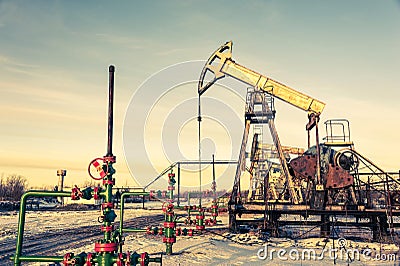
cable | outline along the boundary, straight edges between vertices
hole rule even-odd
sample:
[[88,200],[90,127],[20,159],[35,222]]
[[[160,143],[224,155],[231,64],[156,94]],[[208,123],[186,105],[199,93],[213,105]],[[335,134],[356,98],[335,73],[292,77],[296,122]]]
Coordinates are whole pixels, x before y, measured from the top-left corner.
[[202,204],[202,181],[201,156],[201,120],[202,122],[201,113],[201,106],[200,95],[199,93],[198,100],[198,151],[199,169],[199,186],[200,190],[199,205],[201,208]]

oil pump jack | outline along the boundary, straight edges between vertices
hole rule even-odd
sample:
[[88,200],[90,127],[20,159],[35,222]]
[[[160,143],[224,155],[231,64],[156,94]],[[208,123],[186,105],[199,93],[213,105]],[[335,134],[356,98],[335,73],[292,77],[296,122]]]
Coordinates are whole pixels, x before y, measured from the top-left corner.
[[[276,112],[266,103],[263,107],[266,111],[266,115],[260,119],[268,124],[272,138],[280,163],[286,191],[278,196],[274,196],[273,201],[269,201],[267,193],[264,193],[264,205],[273,204],[272,219],[276,224],[281,214],[286,213],[308,216],[310,210],[315,214],[321,216],[321,234],[330,235],[329,217],[336,214],[340,215],[352,209],[355,218],[366,217],[370,219],[367,225],[374,231],[374,238],[381,232],[386,231],[385,226],[377,229],[376,223],[377,219],[386,224],[386,213],[399,215],[392,207],[395,201],[400,205],[400,193],[398,193],[400,182],[395,179],[354,150],[353,143],[343,135],[344,141],[335,141],[335,137],[328,136],[328,125],[340,124],[344,128],[343,121],[330,120],[326,122],[327,136],[324,143],[319,143],[319,129],[318,124],[320,116],[325,106],[322,102],[268,77],[260,74],[237,63],[232,58],[232,42],[227,42],[216,50],[209,58],[201,73],[198,85],[198,93],[200,98],[215,82],[227,76],[231,77],[253,87],[253,91],[247,103],[244,130],[234,182],[228,206],[229,212],[229,225],[231,230],[237,230],[237,217],[244,213],[255,214],[244,207],[240,186],[241,173],[245,171],[247,138],[249,134],[250,124],[255,123],[257,114],[253,107],[254,104],[263,102],[266,95],[279,99],[308,113],[308,121],[306,128],[308,135],[308,150],[301,155],[289,161],[285,157],[284,148],[281,144],[273,120]],[[373,210],[371,193],[375,193],[385,200],[386,210]],[[367,182],[359,172],[359,169],[369,169],[370,173],[365,173],[364,177],[369,176]],[[315,127],[315,145],[311,146],[311,131]],[[258,156],[254,145],[258,141],[253,138],[252,157]],[[367,215],[361,212],[365,207],[371,210]],[[376,180],[370,183],[370,178]],[[337,150],[338,146],[344,149]],[[355,226],[360,226],[356,221]]]
[[[201,73],[198,88],[199,97],[218,80],[226,76],[230,76],[255,88],[255,90],[265,92],[304,111],[308,112],[308,122],[306,128],[310,137],[310,131],[315,127],[316,131],[316,139],[318,144],[318,125],[319,117],[324,108],[325,104],[322,102],[281,83],[238,64],[232,58],[232,42],[227,42],[215,51],[207,61]],[[302,203],[301,198],[302,198],[301,191],[296,190],[295,185],[282,149],[279,138],[271,118],[268,121],[272,136],[283,171],[287,188],[290,196],[291,203],[298,204]],[[248,134],[251,122],[251,119],[246,119],[241,149],[239,153],[239,161],[242,165],[238,164],[230,201],[230,214],[237,212],[236,208],[241,205],[241,198],[238,192],[239,190],[240,169],[243,169],[245,152]],[[315,187],[318,192],[324,190],[319,170],[320,168],[319,153],[318,150],[314,159],[317,170],[314,177],[315,181]],[[208,80],[204,80],[211,72],[212,77]],[[231,215],[231,224],[233,216]],[[319,149],[318,145],[315,146]]]

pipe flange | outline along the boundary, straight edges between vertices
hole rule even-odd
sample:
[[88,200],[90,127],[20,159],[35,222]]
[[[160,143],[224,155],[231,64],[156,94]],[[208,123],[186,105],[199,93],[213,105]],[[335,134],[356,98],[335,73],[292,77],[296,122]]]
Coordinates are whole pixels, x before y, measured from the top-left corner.
[[117,266],[124,266],[124,254],[122,253],[118,253],[117,260],[116,262]]
[[147,266],[149,262],[148,260],[149,256],[148,258],[148,253],[146,252],[142,253],[141,252],[140,259],[140,265],[143,266]]
[[112,225],[110,226],[101,226],[101,231],[104,232],[110,232],[114,230],[114,226]]
[[95,252],[112,252],[117,251],[118,247],[118,243],[95,243],[95,249],[94,247]]
[[176,226],[175,222],[164,222],[164,228],[175,228],[175,224]]
[[104,179],[103,180],[103,185],[107,185],[105,184],[110,185],[115,185],[115,179],[110,180]]
[[163,243],[175,243],[176,242],[176,238],[174,237],[164,237],[163,239]]
[[204,230],[205,228],[205,226],[203,225],[196,225],[196,229],[199,230]]
[[116,156],[104,156],[103,159],[104,162],[107,163],[115,163],[116,161]]
[[93,257],[93,253],[88,253],[87,256],[85,265],[88,266],[92,266],[94,265],[93,263],[93,259],[92,261]]
[[114,206],[115,205],[111,202],[106,202],[108,203],[103,203],[102,206],[103,209],[108,208],[113,208]]

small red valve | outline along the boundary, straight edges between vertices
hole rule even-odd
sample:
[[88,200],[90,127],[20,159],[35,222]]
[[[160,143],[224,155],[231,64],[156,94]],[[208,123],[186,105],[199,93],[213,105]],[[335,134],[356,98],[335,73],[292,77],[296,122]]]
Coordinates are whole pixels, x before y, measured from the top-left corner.
[[72,253],[66,253],[63,258],[63,262],[64,266],[71,266],[76,265],[76,259],[73,258],[74,254]]
[[94,200],[96,200],[100,199],[100,196],[101,188],[97,186],[97,187],[94,188],[93,195]]
[[76,185],[71,191],[71,199],[74,200],[79,200],[81,198],[82,194],[82,193],[78,187]]
[[[103,166],[99,161],[103,161],[103,163],[105,162],[105,159],[103,158],[94,158],[90,163],[88,167],[88,173],[91,178],[95,180],[102,180],[106,175],[107,177],[108,171],[108,165],[107,163],[103,165],[107,166],[106,167],[106,171],[104,171]],[[99,173],[100,177],[95,177],[91,174],[90,167],[92,166],[96,168],[98,173]]]

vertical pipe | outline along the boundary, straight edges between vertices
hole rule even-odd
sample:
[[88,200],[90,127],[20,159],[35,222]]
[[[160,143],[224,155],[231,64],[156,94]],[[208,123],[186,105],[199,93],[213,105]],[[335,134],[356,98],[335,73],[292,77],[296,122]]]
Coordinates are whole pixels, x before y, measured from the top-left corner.
[[264,187],[263,191],[264,195],[264,216],[263,225],[263,229],[266,230],[267,224],[267,220],[266,222],[267,217],[268,203],[268,190],[269,172],[268,174],[264,176]]
[[216,188],[215,173],[215,157],[213,153],[212,158],[212,165],[213,165],[212,169],[213,173],[212,171],[213,175],[213,192],[214,200],[216,200]]
[[[112,184],[105,184],[105,199],[103,204],[110,203],[112,203]],[[113,232],[108,231],[104,231],[104,241],[107,242],[111,240],[111,233]],[[112,207],[106,207],[103,213],[104,213],[104,217],[106,217],[113,212]],[[103,224],[104,227],[108,227],[112,225],[113,221],[113,220],[104,219]],[[107,162],[108,166],[108,169],[112,169],[112,164],[111,162]],[[107,180],[112,180],[112,174],[108,174],[107,176]]]
[[199,166],[199,188],[200,192],[199,205],[201,208],[202,204],[202,188],[201,190],[202,182],[201,163],[201,119],[201,106],[200,95],[199,93],[198,102],[198,148]]
[[[143,195],[142,198],[142,209],[145,209],[145,195]],[[145,192],[145,189],[143,189],[143,192]]]
[[[60,191],[63,191],[64,183],[64,175],[62,175],[61,178],[61,186]],[[64,199],[65,198],[61,197],[61,203],[64,207]]]
[[[66,175],[67,170],[64,170],[61,169],[57,170],[57,176],[60,176],[60,186],[59,191],[63,191],[64,185],[64,179]],[[64,198],[62,197],[60,197],[61,204],[64,205]]]
[[107,155],[105,156],[113,156],[112,152],[112,148],[113,128],[113,109],[114,89],[114,76],[115,68],[112,64],[109,67],[109,97],[108,116],[108,138],[107,151]]
[[19,266],[21,263],[20,257],[22,252],[23,238],[25,222],[26,202],[28,197],[36,197],[40,196],[53,197],[69,197],[71,194],[71,192],[61,192],[33,191],[29,191],[25,193],[21,196],[20,206],[18,224],[18,229],[16,247],[16,253],[14,259],[14,264],[15,266]]
[[316,164],[317,170],[316,168],[317,174],[317,182],[320,186],[321,184],[321,170],[320,153],[319,138],[319,134],[318,123],[319,117],[316,117],[315,127],[316,133],[316,153],[317,159]]
[[30,192],[26,193],[21,197],[19,214],[18,229],[17,239],[16,248],[16,253],[14,259],[14,264],[15,266],[19,266],[20,264],[20,259],[19,259],[21,255],[23,241],[23,237],[25,221],[26,201],[26,200]]
[[178,161],[177,168],[178,168],[177,171],[178,178],[177,185],[178,183],[177,193],[178,194],[177,198],[178,196],[177,201],[177,206],[180,207],[180,164]]
[[[125,195],[127,194],[123,193],[121,195],[120,212],[120,218],[119,233],[122,238],[123,231],[123,227],[124,211]],[[121,248],[122,249],[122,245]],[[122,252],[122,250],[120,251]]]
[[[115,68],[112,64],[109,67],[109,73],[108,108],[108,136],[107,149],[107,153],[105,157],[114,157],[112,151],[113,129],[113,112],[114,90],[114,76]],[[105,203],[112,203],[112,190],[113,184],[111,183],[104,184],[105,188]],[[104,163],[107,164],[108,171],[109,171],[105,179],[112,182],[112,176],[114,173],[112,166],[115,160],[115,157],[114,160],[105,160]],[[107,242],[111,240],[111,231],[104,231],[104,241]],[[104,211],[104,215],[105,217],[112,212],[112,207],[106,207]],[[103,223],[104,227],[111,226],[113,222],[106,219],[104,219]]]

